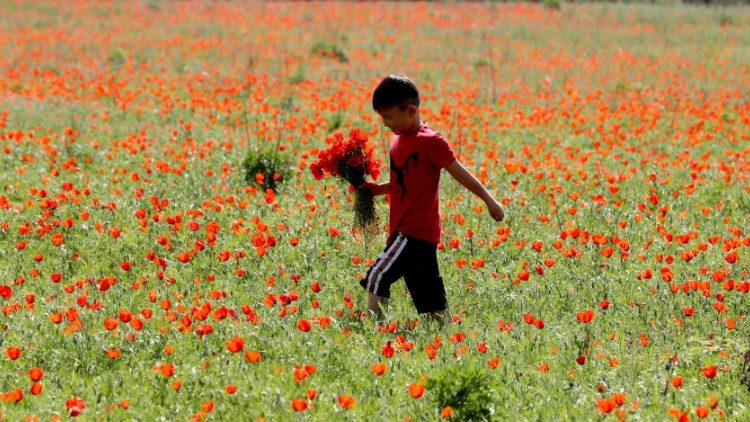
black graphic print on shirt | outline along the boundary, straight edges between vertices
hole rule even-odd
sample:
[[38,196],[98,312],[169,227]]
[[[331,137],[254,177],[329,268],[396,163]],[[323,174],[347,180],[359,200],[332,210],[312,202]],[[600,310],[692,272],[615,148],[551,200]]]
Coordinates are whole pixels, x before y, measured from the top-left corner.
[[392,155],[391,154],[390,161],[390,165],[392,170],[396,175],[397,182],[401,189],[401,196],[402,198],[406,197],[407,191],[405,182],[404,178],[408,170],[409,165],[412,160],[416,167],[419,157],[419,152],[414,152],[410,154],[401,166],[396,165]]

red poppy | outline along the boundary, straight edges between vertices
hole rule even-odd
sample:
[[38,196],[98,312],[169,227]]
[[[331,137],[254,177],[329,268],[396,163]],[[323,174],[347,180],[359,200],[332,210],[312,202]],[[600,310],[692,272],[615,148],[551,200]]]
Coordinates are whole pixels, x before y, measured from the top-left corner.
[[34,367],[29,370],[29,375],[31,380],[35,382],[39,381],[43,376],[43,371],[39,368]]
[[4,299],[9,299],[12,295],[12,289],[10,286],[6,285],[0,285],[0,296]]
[[233,337],[233,338],[229,340],[226,342],[226,346],[229,351],[233,353],[236,353],[242,351],[244,347],[244,339],[240,337]]
[[714,365],[708,365],[708,366],[701,368],[701,371],[705,377],[711,379],[715,377],[717,373],[717,367]]
[[108,330],[113,330],[117,328],[119,324],[118,321],[112,318],[106,318],[104,321],[104,327]]
[[587,310],[582,312],[578,312],[577,311],[576,316],[579,322],[584,323],[588,323],[592,321],[595,316],[595,312],[593,310],[589,309]]
[[297,412],[301,412],[307,409],[308,405],[307,401],[301,399],[295,398],[293,398],[291,404],[292,408]]
[[37,395],[41,394],[43,387],[43,385],[39,382],[34,382],[30,388],[30,390],[29,390],[32,395]]
[[79,415],[86,407],[85,403],[82,398],[73,396],[66,401],[66,408],[68,409],[70,416],[75,417]]
[[341,406],[347,409],[354,407],[355,403],[355,399],[351,396],[346,394],[343,394],[338,396],[338,401]]
[[391,342],[389,339],[386,344],[381,350],[382,353],[385,357],[390,358],[394,355],[395,351],[395,349],[391,346]]
[[168,363],[166,364],[162,364],[157,367],[158,369],[164,377],[172,377],[175,373],[175,367],[172,363]]
[[214,408],[214,402],[212,401],[208,401],[201,404],[201,408],[204,412],[208,413],[212,411]]
[[307,320],[305,319],[301,319],[303,320],[299,320],[297,324],[297,328],[301,331],[305,332],[309,332],[311,329],[311,323]]
[[15,360],[19,358],[21,353],[20,349],[16,347],[10,347],[6,349],[6,354],[11,360]]
[[606,414],[610,413],[613,410],[617,407],[617,405],[615,401],[609,398],[607,399],[598,399],[596,404],[598,409],[603,413]]
[[0,401],[5,402],[18,402],[23,399],[24,394],[22,390],[20,389],[16,389],[9,391],[10,392],[0,394]]

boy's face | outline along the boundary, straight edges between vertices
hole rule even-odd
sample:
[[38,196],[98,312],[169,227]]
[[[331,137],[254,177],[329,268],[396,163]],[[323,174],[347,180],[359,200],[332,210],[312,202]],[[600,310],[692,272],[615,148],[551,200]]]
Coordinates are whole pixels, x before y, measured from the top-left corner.
[[383,124],[391,130],[396,135],[400,135],[406,133],[413,128],[417,110],[415,106],[411,105],[403,109],[397,106],[393,106],[386,109],[378,110],[378,113],[381,117]]

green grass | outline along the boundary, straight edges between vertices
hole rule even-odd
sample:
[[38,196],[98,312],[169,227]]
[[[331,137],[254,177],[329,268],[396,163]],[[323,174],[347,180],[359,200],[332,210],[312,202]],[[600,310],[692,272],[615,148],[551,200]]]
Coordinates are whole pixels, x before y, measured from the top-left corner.
[[[596,401],[621,391],[628,401],[618,408],[625,419],[664,420],[672,407],[693,417],[711,395],[719,399],[709,418],[747,419],[750,394],[742,380],[742,355],[749,350],[748,293],[722,288],[725,281],[748,282],[748,84],[750,12],[741,8],[563,3],[558,11],[534,4],[293,4],[82,4],[44,3],[32,9],[13,2],[0,6],[0,192],[10,205],[0,211],[0,283],[11,287],[0,322],[0,393],[22,388],[25,397],[17,403],[0,402],[0,412],[11,421],[28,416],[69,418],[64,401],[75,395],[84,399],[83,419],[265,419],[439,420],[449,392],[466,385],[467,405],[452,404],[456,421],[490,408],[492,420],[560,420],[603,419]],[[445,249],[437,253],[452,312],[461,321],[441,330],[424,319],[412,330],[408,325],[418,317],[402,283],[395,286],[387,316],[398,325],[394,333],[382,332],[366,313],[366,295],[356,282],[384,246],[385,232],[369,237],[350,231],[352,196],[335,181],[315,181],[307,168],[330,132],[359,127],[368,132],[377,156],[386,162],[388,136],[369,104],[372,89],[385,74],[404,72],[415,78],[422,95],[421,116],[445,135],[462,160],[504,205],[509,218],[499,225],[473,207],[482,204],[445,173],[440,187]],[[273,198],[250,188],[241,165],[250,147],[277,146],[288,152],[295,171]],[[349,62],[320,57],[312,47],[334,33]],[[111,332],[103,326],[126,309],[145,321],[140,331],[123,322]],[[227,350],[226,342],[237,335],[245,340],[244,351],[261,351],[257,364]],[[386,359],[381,348],[401,335],[415,346]],[[604,247],[560,234],[574,229],[610,238]],[[32,396],[28,372],[33,366],[44,370],[42,394]],[[331,317],[330,326],[301,333],[298,320]],[[312,389],[318,390],[308,409],[297,415],[290,403]],[[709,282],[711,295],[680,290],[690,281]],[[65,311],[76,308],[83,328],[71,335]],[[299,383],[294,380],[295,365],[314,365],[317,370]],[[423,397],[412,399],[407,388],[417,382],[428,387]],[[724,246],[737,242],[738,262],[729,265]],[[680,292],[672,293],[660,274],[668,267]],[[215,319],[212,312],[222,306],[234,311],[238,318]],[[179,254],[193,250],[198,239],[206,246],[183,264]],[[342,393],[355,397],[355,407],[345,410],[337,400]],[[545,321],[542,330],[523,322],[525,312]],[[578,323],[576,312],[596,310],[592,323]],[[212,313],[202,322],[192,314],[207,302]],[[441,345],[432,361],[424,350],[439,336]],[[154,367],[174,363],[175,375],[166,378]],[[720,368],[716,377],[708,380],[700,370],[710,364]],[[678,254],[709,245],[688,263]],[[298,300],[282,308],[279,295],[295,292]],[[613,236],[629,241],[629,256],[610,240]],[[214,222],[220,227],[212,246],[205,228]],[[164,270],[146,258],[150,251],[167,262]],[[377,200],[381,222],[387,223],[387,202]],[[261,322],[247,321],[242,305],[250,306]],[[387,362],[386,374],[376,377],[369,367]],[[684,377],[683,388],[664,387],[676,375]],[[194,328],[211,323],[213,332],[200,338]],[[22,349],[15,362],[4,353],[9,346]],[[683,246],[675,238],[693,231],[698,234]],[[508,238],[495,246],[499,228],[509,228]],[[88,309],[76,303],[82,296],[102,309]],[[104,292],[98,286],[108,276],[118,281]],[[714,309],[719,292],[727,309],[721,314]],[[121,357],[110,360],[104,350],[120,348]],[[191,317],[192,330],[179,330],[183,317]],[[530,280],[514,283],[526,264]],[[58,202],[53,212],[45,216],[46,199]],[[719,283],[711,277],[725,268],[729,273]],[[64,313],[59,326],[49,320],[54,312]],[[51,243],[55,232],[64,235],[61,247]],[[75,141],[65,140],[68,127],[78,132]],[[34,295],[34,308],[25,309],[25,296]],[[500,322],[515,324],[509,332],[497,329]],[[615,248],[610,259],[599,253],[605,247]],[[63,281],[53,284],[51,274],[62,273]],[[109,235],[114,226],[123,232],[117,239]],[[167,298],[174,316],[161,308]],[[572,247],[580,257],[563,256]],[[148,223],[141,233],[140,212]],[[672,355],[679,362],[665,370]],[[648,268],[652,279],[638,278]],[[63,288],[81,282],[70,294]],[[269,294],[278,302],[264,306]],[[212,400],[210,413],[200,406]]]

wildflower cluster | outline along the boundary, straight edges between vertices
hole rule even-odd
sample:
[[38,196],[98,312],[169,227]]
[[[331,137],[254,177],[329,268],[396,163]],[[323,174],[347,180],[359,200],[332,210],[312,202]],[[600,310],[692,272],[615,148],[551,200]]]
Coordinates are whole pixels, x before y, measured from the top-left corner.
[[350,131],[348,139],[344,139],[343,134],[338,133],[324,140],[330,147],[319,152],[317,160],[310,164],[310,169],[317,181],[328,175],[338,177],[347,181],[356,192],[354,210],[354,223],[356,227],[365,227],[373,223],[376,219],[374,200],[370,192],[365,189],[355,189],[365,182],[367,175],[377,180],[380,174],[380,160],[374,159],[372,155],[372,147],[367,144],[367,136],[362,130],[355,128]]

